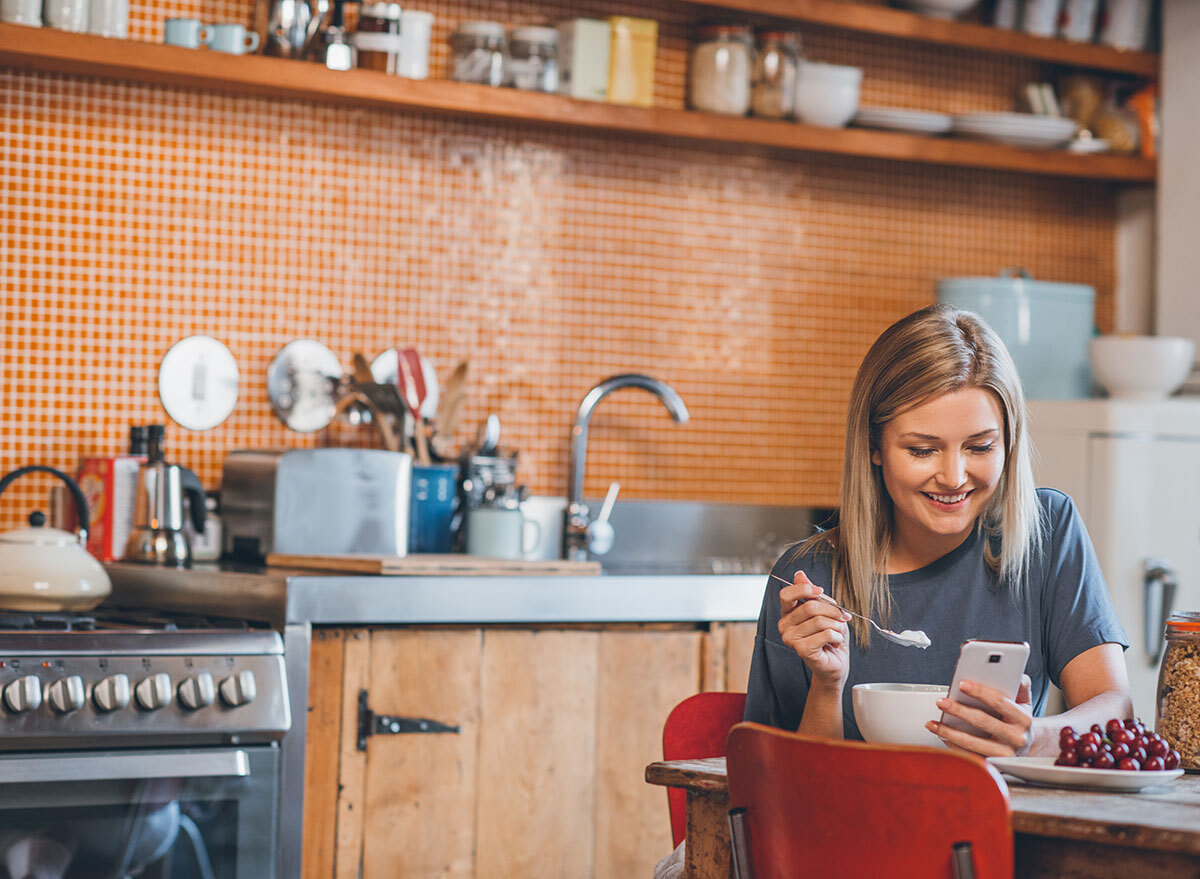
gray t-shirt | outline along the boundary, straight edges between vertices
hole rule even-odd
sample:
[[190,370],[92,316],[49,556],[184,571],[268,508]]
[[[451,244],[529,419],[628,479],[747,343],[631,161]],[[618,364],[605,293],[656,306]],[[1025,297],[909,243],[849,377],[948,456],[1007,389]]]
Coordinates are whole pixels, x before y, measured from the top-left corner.
[[[1054,489],[1037,490],[1047,532],[1042,554],[1033,557],[1025,595],[1018,603],[994,586],[994,578],[984,561],[984,539],[976,532],[954,550],[925,568],[888,577],[893,603],[892,630],[924,630],[933,642],[926,651],[893,644],[875,635],[868,650],[861,649],[851,631],[850,666],[843,697],[844,736],[848,739],[861,739],[852,710],[852,687],[862,682],[950,683],[962,641],[970,638],[1005,641],[1027,641],[1032,647],[1026,669],[1031,678],[1034,715],[1043,715],[1049,682],[1058,685],[1063,668],[1080,653],[1106,642],[1129,647],[1112,605],[1096,556],[1083,522],[1070,497]],[[811,680],[811,671],[793,650],[782,643],[778,628],[782,582],[769,578],[760,615],[748,686],[745,719],[792,730],[799,726]],[[772,572],[790,583],[798,569],[833,596],[830,554],[821,551],[792,560],[786,552]]]

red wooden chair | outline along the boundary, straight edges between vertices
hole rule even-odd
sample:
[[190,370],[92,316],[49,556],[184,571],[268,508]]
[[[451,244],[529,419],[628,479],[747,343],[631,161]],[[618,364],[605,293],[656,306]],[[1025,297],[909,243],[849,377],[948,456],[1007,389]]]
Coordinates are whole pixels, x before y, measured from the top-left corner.
[[[663,760],[679,760],[717,757],[725,755],[726,740],[731,728],[742,720],[747,694],[738,692],[702,692],[683,700],[670,712],[663,729]],[[686,830],[686,791],[676,788],[668,788],[667,792],[674,847],[684,840]]]
[[863,877],[974,877],[978,879],[1012,879],[1014,871],[1013,838],[1007,785],[984,760],[945,750],[815,739],[752,723],[739,723],[730,733],[727,751],[734,861],[741,879],[775,879],[792,876],[852,878]]

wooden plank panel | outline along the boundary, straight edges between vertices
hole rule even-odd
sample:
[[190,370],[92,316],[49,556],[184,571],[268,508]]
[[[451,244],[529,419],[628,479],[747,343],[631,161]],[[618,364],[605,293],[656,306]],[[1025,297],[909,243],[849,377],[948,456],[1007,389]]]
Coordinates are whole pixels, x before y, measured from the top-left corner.
[[622,879],[651,876],[656,862],[671,851],[672,845],[667,800],[662,790],[642,782],[646,764],[662,757],[662,726],[672,707],[695,692],[700,678],[701,645],[704,634],[700,632],[603,632],[600,637],[600,664],[597,709],[596,879]]
[[308,710],[306,736],[304,819],[302,846],[302,876],[306,879],[326,879],[333,875],[337,820],[339,755],[342,712],[344,645],[343,631],[339,629],[317,629],[313,631],[310,655]]
[[[259,56],[200,52],[175,46],[106,39],[89,35],[0,23],[0,52],[4,65],[19,68],[289,98],[401,109],[422,109],[453,114],[605,130],[725,144],[746,144],[788,151],[806,151],[1090,179],[1104,179],[1152,183],[1157,177],[1157,161],[1128,156],[1071,154],[1063,150],[1035,150],[969,140],[850,128],[840,129],[743,117],[738,118],[663,107],[645,108],[619,106],[540,93],[439,80],[413,80],[368,70],[331,71],[312,63]],[[880,15],[891,10],[868,7]]]
[[482,879],[589,879],[593,875],[595,811],[595,729],[599,634],[595,632],[487,630],[484,635],[480,740],[477,878]]
[[705,692],[726,690],[727,676],[727,638],[726,623],[712,623],[704,634],[702,642],[702,664],[699,691]]
[[726,643],[726,678],[725,689],[738,692],[746,692],[757,627],[757,623],[744,622],[726,623],[727,638]]
[[370,630],[355,629],[346,631],[342,682],[341,735],[339,754],[339,791],[337,807],[337,844],[333,876],[337,879],[360,879],[364,822],[364,798],[366,755],[356,750],[357,730],[357,699],[359,690],[366,687],[369,679],[369,656]]
[[363,879],[407,879],[411,877],[473,877],[475,866],[475,834],[474,811],[477,775],[482,629],[437,630],[374,630],[371,642],[369,705],[376,714],[426,718],[461,727],[459,733],[411,734],[371,736],[368,743],[363,866]]
[[502,559],[462,554],[417,554],[406,556],[367,554],[339,554],[307,555],[271,553],[266,556],[267,566],[386,575],[413,576],[442,576],[467,575],[490,576],[519,575],[597,575],[601,573],[600,562],[587,561]]

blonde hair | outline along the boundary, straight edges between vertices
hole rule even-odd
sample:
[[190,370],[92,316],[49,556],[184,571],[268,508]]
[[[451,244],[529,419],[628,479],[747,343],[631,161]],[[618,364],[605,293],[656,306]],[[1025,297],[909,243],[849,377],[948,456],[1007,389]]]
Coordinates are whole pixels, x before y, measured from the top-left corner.
[[[1016,601],[1021,597],[1032,557],[1041,550],[1042,528],[1031,464],[1032,451],[1026,428],[1027,408],[1016,368],[1002,341],[978,315],[944,305],[933,305],[912,313],[889,327],[873,344],[859,368],[849,400],[839,522],[835,528],[808,539],[798,547],[798,555],[816,549],[831,550],[837,599],[849,610],[887,622],[892,609],[887,573],[892,536],[892,505],[879,466],[872,464],[872,452],[879,448],[884,426],[899,414],[948,393],[967,388],[983,388],[995,397],[1003,414],[1004,467],[995,492],[976,526],[979,537],[985,540],[984,557],[998,587],[1008,590]],[[871,635],[865,623],[856,619],[853,626],[860,643],[867,647]],[[999,553],[992,544],[998,538]]]

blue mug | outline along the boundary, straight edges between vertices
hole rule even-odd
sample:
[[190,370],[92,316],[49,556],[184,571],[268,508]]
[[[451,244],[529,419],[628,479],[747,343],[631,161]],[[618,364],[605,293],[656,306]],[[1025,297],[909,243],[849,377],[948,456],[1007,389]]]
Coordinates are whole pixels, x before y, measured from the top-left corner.
[[448,553],[452,551],[454,539],[454,519],[459,503],[458,480],[459,468],[457,464],[414,465],[412,469],[412,482],[408,549],[409,553]]

